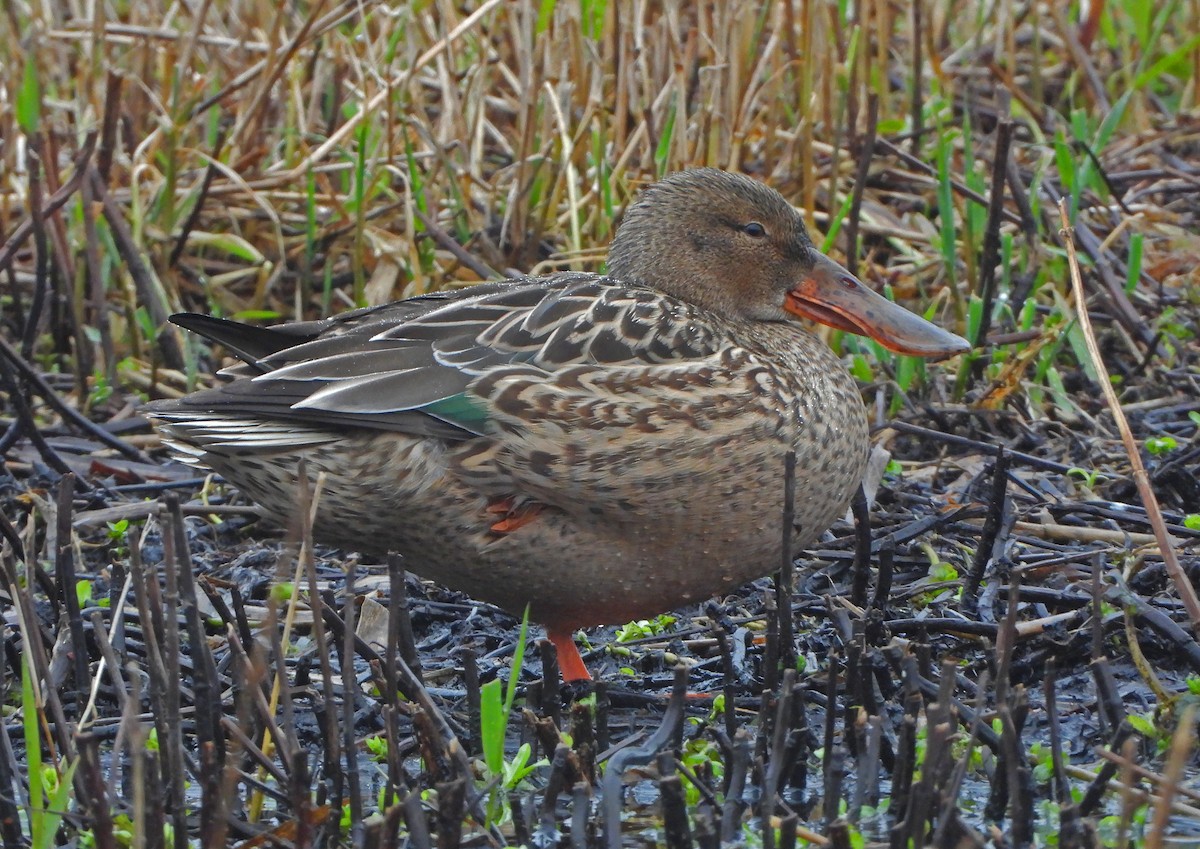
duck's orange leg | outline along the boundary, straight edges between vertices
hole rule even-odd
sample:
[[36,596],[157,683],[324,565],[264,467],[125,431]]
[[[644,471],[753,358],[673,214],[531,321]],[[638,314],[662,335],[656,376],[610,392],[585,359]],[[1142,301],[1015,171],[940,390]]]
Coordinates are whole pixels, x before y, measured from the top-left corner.
[[584,680],[591,680],[591,676],[583,661],[574,642],[572,632],[568,630],[561,630],[553,628],[547,628],[547,637],[555,647],[558,657],[558,662],[562,677],[565,682]]
[[489,504],[486,509],[488,513],[503,515],[503,518],[492,524],[490,529],[493,533],[502,534],[510,533],[533,521],[543,509],[543,505],[537,502],[527,502],[516,507],[516,497],[509,496]]

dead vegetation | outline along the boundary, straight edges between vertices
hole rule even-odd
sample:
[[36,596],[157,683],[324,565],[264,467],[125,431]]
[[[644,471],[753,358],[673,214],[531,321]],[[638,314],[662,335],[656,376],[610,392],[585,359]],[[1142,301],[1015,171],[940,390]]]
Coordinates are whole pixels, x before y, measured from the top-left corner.
[[[1200,537],[1200,37],[1200,8],[1191,0],[1048,3],[605,3],[322,3],[296,8],[255,0],[162,7],[149,3],[16,3],[0,14],[0,475],[5,734],[0,736],[0,845],[294,845],[715,844],[968,845],[1155,846],[1200,830],[1194,709],[1200,690],[1195,583]],[[830,336],[864,386],[882,446],[892,453],[868,520],[838,526],[797,573],[790,599],[760,582],[718,604],[591,636],[603,683],[592,699],[563,700],[549,655],[514,662],[516,626],[504,616],[404,578],[402,571],[264,539],[237,493],[167,466],[137,407],[205,382],[219,355],[178,334],[165,317],[182,309],[274,322],[311,317],[495,276],[567,268],[598,271],[621,208],[643,182],[700,163],[754,174],[791,198],[852,270],[977,343],[974,352],[931,368],[853,337]],[[512,716],[504,708],[504,680],[520,685]],[[1067,244],[1080,253],[1075,292]]]

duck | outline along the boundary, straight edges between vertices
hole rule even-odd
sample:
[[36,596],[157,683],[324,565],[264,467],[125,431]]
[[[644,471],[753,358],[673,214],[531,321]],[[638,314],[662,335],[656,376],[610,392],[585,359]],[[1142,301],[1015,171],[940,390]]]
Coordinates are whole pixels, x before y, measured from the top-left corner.
[[[860,391],[843,362],[805,321],[870,337],[894,352],[940,359],[968,350],[968,341],[889,301],[815,247],[800,214],[779,192],[748,176],[711,168],[691,168],[648,185],[627,208],[610,246],[605,274],[564,272],[470,285],[310,321],[260,327],[200,314],[173,315],[172,322],[224,347],[238,358],[218,386],[150,405],[149,414],[177,459],[224,476],[278,525],[295,522],[301,473],[317,491],[311,530],[316,541],[369,555],[400,554],[408,571],[543,625],[566,682],[591,678],[573,639],[579,629],[646,618],[718,595],[777,570],[784,552],[794,559],[844,513],[865,471],[869,448],[868,422]],[[794,451],[794,521],[784,536],[785,458]]]

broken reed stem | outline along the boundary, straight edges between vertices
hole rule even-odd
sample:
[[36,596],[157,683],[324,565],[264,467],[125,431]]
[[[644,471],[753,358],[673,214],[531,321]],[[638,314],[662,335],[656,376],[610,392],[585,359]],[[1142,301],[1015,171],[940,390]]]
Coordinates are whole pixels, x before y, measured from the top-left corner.
[[1160,789],[1160,803],[1154,808],[1152,824],[1146,835],[1145,849],[1160,849],[1167,831],[1173,801],[1184,775],[1184,769],[1194,749],[1195,737],[1195,722],[1197,708],[1193,705],[1188,705],[1180,714],[1177,727],[1173,735]]
[[980,297],[983,302],[979,326],[973,342],[976,347],[985,344],[990,329],[995,293],[996,275],[1000,249],[1000,224],[1004,209],[1005,179],[1014,125],[1011,119],[1007,117],[1001,120],[997,128],[995,156],[993,162],[992,179],[984,241],[980,263]]
[[57,489],[56,522],[55,575],[62,605],[66,612],[72,648],[73,666],[73,694],[76,701],[76,710],[81,710],[86,701],[85,695],[89,688],[88,654],[80,603],[76,590],[76,570],[72,530],[73,498],[76,476],[70,472],[60,478]]
[[978,617],[978,594],[987,566],[992,560],[995,547],[1003,524],[1007,498],[1007,491],[1009,456],[1002,444],[998,451],[993,465],[991,495],[988,511],[971,567],[966,576],[962,592],[963,606],[971,616]]
[[792,615],[792,607],[794,588],[793,545],[795,513],[796,457],[795,450],[790,450],[785,456],[784,481],[784,505],[782,517],[783,550],[779,572],[775,581],[780,651],[777,657],[785,669],[795,667],[797,656]]
[[1093,364],[1108,406],[1116,423],[1129,459],[1138,491],[1161,552],[1165,566],[1174,583],[1190,619],[1194,631],[1200,636],[1200,601],[1181,565],[1165,523],[1136,442],[1107,373],[1086,306],[1086,298],[1074,243],[1073,234],[1064,198],[1058,202],[1062,228],[1059,233],[1066,247],[1077,316],[1090,358]]
[[[1136,790],[1156,805],[1161,804],[1161,788],[1165,786],[1168,779],[1163,775],[1126,758],[1123,754],[1117,752],[1117,748],[1123,748],[1126,742],[1134,732],[1130,729],[1128,734],[1117,743],[1107,748],[1097,747],[1096,752],[1105,762],[1099,770],[1095,772],[1079,767],[1073,767],[1068,770],[1073,776],[1093,781],[1103,780],[1105,789],[1110,789],[1109,784],[1118,770],[1128,770],[1135,778],[1144,779],[1154,790]],[[1200,820],[1200,807],[1176,800],[1170,804],[1174,814]],[[1174,793],[1193,802],[1200,803],[1200,792],[1179,783],[1174,789]],[[1179,729],[1177,725],[1176,735]]]
[[[310,498],[306,464],[302,460],[297,470],[297,482],[298,514],[301,524],[299,531],[299,545],[294,547],[294,541],[285,549],[285,553],[294,550],[296,554],[294,570],[291,578],[293,590],[287,600],[279,641],[281,646],[289,646],[301,599],[298,590],[305,576],[306,556],[311,556],[311,527],[324,483],[324,472],[319,475],[315,489]],[[286,679],[287,671],[283,662],[285,656],[280,653],[269,697],[269,709],[272,716],[276,715],[284,689],[288,684]],[[270,729],[265,728],[261,740],[261,750],[269,756],[274,753],[277,743]],[[257,821],[261,814],[264,797],[259,791],[254,793],[250,808],[251,821]],[[276,602],[272,599],[269,627],[278,628]]]

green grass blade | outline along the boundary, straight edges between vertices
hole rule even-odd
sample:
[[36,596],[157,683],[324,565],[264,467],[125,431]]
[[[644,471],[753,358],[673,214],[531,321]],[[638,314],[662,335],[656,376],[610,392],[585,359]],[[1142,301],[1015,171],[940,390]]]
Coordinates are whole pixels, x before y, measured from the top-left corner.
[[1151,83],[1170,70],[1175,66],[1185,62],[1188,54],[1200,44],[1200,33],[1191,38],[1174,50],[1159,59],[1155,63],[1135,77],[1133,85],[1135,90],[1140,89]]
[[514,702],[518,683],[523,665],[527,642],[529,615],[529,609],[527,605],[523,615],[512,664],[512,670],[509,680],[504,703],[504,715],[506,723],[511,712]]
[[44,845],[45,841],[44,831],[47,823],[45,814],[46,802],[41,778],[42,770],[41,743],[38,722],[38,706],[34,691],[33,677],[28,658],[22,657],[22,707],[23,733],[25,746],[30,810],[29,814],[31,837],[34,846]]
[[506,729],[506,722],[502,699],[502,685],[499,679],[493,679],[482,686],[480,692],[481,697],[480,722],[481,742],[485,763],[493,774],[498,775],[503,767],[503,752]]
[[953,149],[952,134],[942,127],[938,133],[936,154],[938,187],[937,192],[941,240],[940,245],[943,261],[948,279],[953,280],[955,275],[957,231],[955,222],[951,166]]
[[535,32],[539,35],[543,34],[548,28],[553,16],[556,4],[556,0],[542,0],[539,6]]
[[1127,265],[1127,276],[1125,290],[1127,294],[1132,294],[1136,288],[1140,279],[1142,263],[1144,238],[1142,234],[1136,233],[1130,237],[1129,259]]
[[656,172],[660,178],[668,172],[669,157],[675,124],[676,116],[676,107],[672,104],[662,130],[655,153]]
[[1056,135],[1054,141],[1055,160],[1060,181],[1070,196],[1070,204],[1069,208],[1070,218],[1074,222],[1078,209],[1079,187],[1079,176],[1075,153],[1060,130]]
[[22,76],[15,106],[15,112],[18,124],[26,135],[33,135],[38,129],[41,106],[41,93],[37,66],[32,53],[27,55],[24,72]]
[[45,812],[41,838],[41,842],[35,840],[32,845],[36,849],[52,849],[56,844],[56,838],[59,826],[67,810],[68,803],[73,789],[72,782],[74,773],[78,764],[78,759],[65,765],[58,775],[58,783],[49,797]]
[[[822,253],[828,253],[833,246],[850,209],[853,202],[853,198],[852,194],[847,194],[842,203],[836,216],[831,220],[829,229],[822,243]],[[856,250],[858,246],[851,246],[850,250]]]

